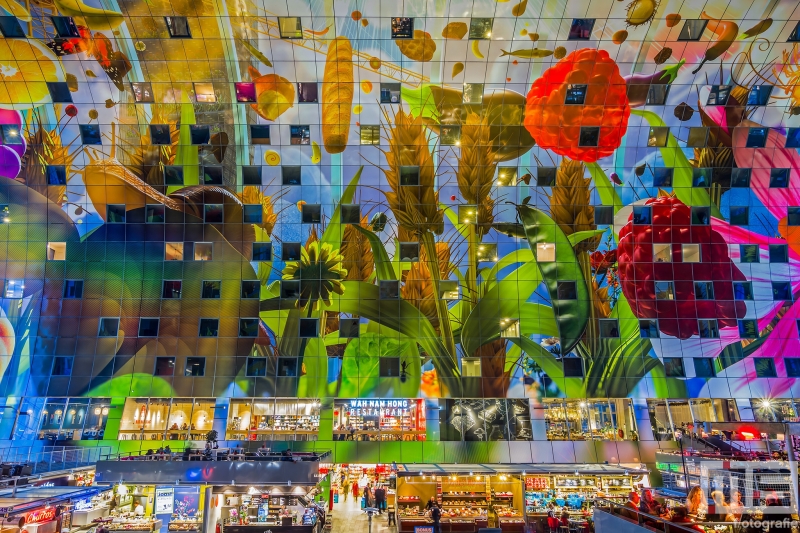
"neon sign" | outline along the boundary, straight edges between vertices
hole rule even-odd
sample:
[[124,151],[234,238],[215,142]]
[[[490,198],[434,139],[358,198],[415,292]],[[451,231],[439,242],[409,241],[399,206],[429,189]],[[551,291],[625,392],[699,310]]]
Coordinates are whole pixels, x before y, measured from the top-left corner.
[[408,412],[411,403],[407,399],[389,400],[370,400],[352,399],[347,407],[347,414],[350,416],[374,416],[378,415],[391,416],[399,416]]
[[26,515],[25,520],[25,524],[30,524],[46,522],[56,519],[57,511],[55,507],[48,507],[50,508],[45,508],[34,511]]

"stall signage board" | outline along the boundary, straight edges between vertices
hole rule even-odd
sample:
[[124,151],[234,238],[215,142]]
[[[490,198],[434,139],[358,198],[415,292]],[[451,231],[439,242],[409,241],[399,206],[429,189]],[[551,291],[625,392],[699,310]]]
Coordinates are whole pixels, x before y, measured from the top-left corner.
[[26,515],[25,520],[25,524],[31,524],[47,522],[54,520],[56,517],[57,512],[55,507],[48,507],[50,508],[45,508],[34,511]]
[[431,526],[415,526],[414,529],[414,533],[434,533],[434,528],[431,524]]
[[545,477],[525,477],[525,486],[527,490],[536,489],[549,489],[549,479]]
[[155,509],[155,514],[173,514],[174,496],[174,488],[161,488],[156,490]]
[[407,413],[411,406],[409,400],[405,399],[386,400],[384,399],[352,399],[346,407],[349,416],[375,416],[382,414],[385,416],[400,416]]

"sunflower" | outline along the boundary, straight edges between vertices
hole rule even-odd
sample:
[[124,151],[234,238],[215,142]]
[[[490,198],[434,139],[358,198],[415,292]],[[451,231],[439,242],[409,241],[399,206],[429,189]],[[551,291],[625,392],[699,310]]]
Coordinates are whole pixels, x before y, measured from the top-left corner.
[[316,240],[309,243],[301,249],[301,257],[299,261],[287,262],[282,275],[283,280],[300,280],[300,292],[296,306],[304,309],[310,302],[315,309],[320,298],[327,306],[331,305],[330,296],[332,292],[341,295],[345,292],[342,282],[348,272],[342,265],[344,257],[328,243],[321,244]]

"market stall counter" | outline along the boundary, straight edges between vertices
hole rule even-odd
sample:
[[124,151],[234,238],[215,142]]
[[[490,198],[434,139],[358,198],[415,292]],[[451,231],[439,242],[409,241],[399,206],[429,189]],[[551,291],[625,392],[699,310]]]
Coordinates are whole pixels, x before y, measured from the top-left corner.
[[140,532],[159,532],[163,524],[161,520],[146,517],[136,518],[129,518],[119,517],[113,519],[107,526],[109,533]]
[[261,533],[267,528],[274,533],[315,533],[320,530],[325,519],[324,506],[314,503],[314,496],[319,493],[316,487],[263,487],[259,490],[254,487],[248,488],[243,494],[239,486],[222,488],[223,501],[222,522],[222,533]]

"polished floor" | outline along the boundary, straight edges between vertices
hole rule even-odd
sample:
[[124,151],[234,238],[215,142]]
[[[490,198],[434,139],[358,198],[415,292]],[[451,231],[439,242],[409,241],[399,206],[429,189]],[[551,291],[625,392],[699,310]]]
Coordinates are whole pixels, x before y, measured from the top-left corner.
[[360,509],[360,498],[354,498],[351,493],[346,501],[340,496],[339,502],[334,504],[333,517],[333,533],[396,533],[397,529],[394,525],[390,526],[387,525],[388,517],[386,513],[373,517],[371,532],[370,532],[367,515]]

